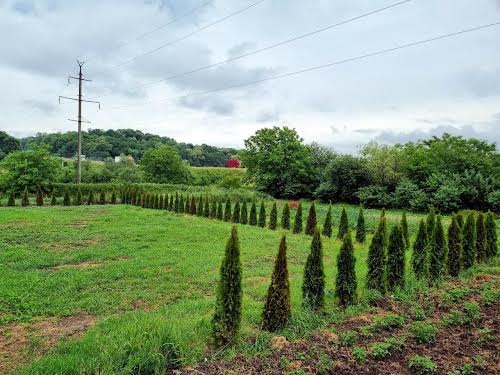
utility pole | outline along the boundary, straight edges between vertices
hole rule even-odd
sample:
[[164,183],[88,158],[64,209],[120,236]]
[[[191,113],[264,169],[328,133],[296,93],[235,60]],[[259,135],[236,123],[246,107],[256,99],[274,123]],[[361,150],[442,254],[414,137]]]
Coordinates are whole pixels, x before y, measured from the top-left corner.
[[91,80],[83,78],[82,68],[85,63],[77,60],[79,68],[79,72],[78,77],[68,76],[68,85],[71,79],[78,80],[79,84],[78,98],[74,98],[62,96],[59,96],[59,103],[61,103],[61,98],[69,100],[78,101],[78,116],[77,120],[71,119],[67,119],[70,121],[74,121],[78,123],[78,130],[77,153],[77,183],[80,184],[81,182],[81,166],[82,144],[82,139],[81,126],[82,122],[86,123],[90,123],[90,121],[87,121],[82,118],[82,102],[94,103],[99,105],[99,110],[101,107],[100,102],[91,100],[86,100],[82,99],[82,85],[83,81],[91,82]]

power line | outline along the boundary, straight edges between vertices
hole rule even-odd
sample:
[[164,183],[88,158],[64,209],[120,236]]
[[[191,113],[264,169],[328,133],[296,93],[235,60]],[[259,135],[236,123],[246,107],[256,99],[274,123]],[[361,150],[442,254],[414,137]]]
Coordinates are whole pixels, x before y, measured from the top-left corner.
[[113,67],[121,67],[134,61],[140,58],[154,53],[162,49],[172,45],[188,38],[191,36],[211,27],[223,22],[228,19],[233,17],[243,12],[252,8],[267,0],[259,0],[243,8],[215,21],[204,26],[194,31],[184,35],[172,41],[159,46],[151,50],[142,53],[120,63]]
[[312,36],[320,33],[343,25],[384,11],[409,2],[413,0],[404,0],[369,12],[319,29],[295,37],[249,52],[221,61],[204,66],[188,71],[172,75],[163,79],[158,80],[142,84],[135,88],[141,88],[146,87],[170,80],[179,78],[185,76],[207,69],[228,63],[237,60],[269,50],[287,44]]
[[[461,30],[453,33],[445,34],[435,37],[414,42],[394,47],[341,60],[296,71],[248,82],[233,85],[215,89],[191,93],[173,98],[168,98],[157,102],[173,101],[190,97],[214,93],[257,84],[286,77],[294,76],[305,73],[351,62],[388,53],[407,48],[429,43],[443,39],[452,37],[500,25],[500,22],[498,22]],[[125,105],[123,106],[119,106],[111,107],[111,109],[116,109],[129,107],[131,105]],[[137,104],[135,105],[140,105],[158,101],[148,101],[148,102]]]

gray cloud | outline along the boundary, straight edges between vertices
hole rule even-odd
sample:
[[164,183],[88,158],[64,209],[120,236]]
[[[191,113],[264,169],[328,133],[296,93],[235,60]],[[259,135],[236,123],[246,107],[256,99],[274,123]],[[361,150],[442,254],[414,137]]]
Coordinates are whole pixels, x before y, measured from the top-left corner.
[[274,122],[278,122],[280,118],[280,114],[276,111],[263,111],[258,114],[256,118],[256,121],[261,123]]
[[179,99],[180,104],[186,107],[191,109],[202,110],[212,112],[221,115],[227,116],[233,114],[235,109],[234,104],[229,101],[222,98],[216,96],[210,97],[196,96],[198,97],[188,97]]
[[247,41],[235,45],[233,46],[229,49],[227,54],[229,59],[239,56],[251,50],[255,50],[257,48],[257,44],[253,42]]
[[55,112],[57,108],[53,103],[48,101],[36,99],[28,99],[23,102],[28,106],[37,108],[37,109],[45,114],[49,115]]

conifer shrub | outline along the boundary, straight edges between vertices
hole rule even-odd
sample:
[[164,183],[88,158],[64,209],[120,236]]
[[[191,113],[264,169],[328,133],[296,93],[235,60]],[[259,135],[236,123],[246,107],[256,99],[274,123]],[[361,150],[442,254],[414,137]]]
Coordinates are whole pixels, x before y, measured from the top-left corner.
[[286,254],[287,248],[286,241],[286,237],[282,236],[278,253],[275,262],[274,269],[272,274],[271,283],[267,292],[266,299],[262,315],[262,328],[267,331],[274,332],[284,328],[287,324],[291,315],[291,307],[290,284]]
[[83,198],[82,193],[80,189],[78,189],[76,193],[76,196],[74,200],[74,204],[77,206],[79,206],[83,204]]
[[169,211],[175,211],[175,197],[173,193],[171,193],[168,207]]
[[310,253],[307,259],[304,271],[304,278],[302,288],[302,302],[303,306],[317,312],[322,309],[324,305],[325,273],[324,274],[322,247],[321,237],[319,229],[316,227],[311,244]]
[[203,196],[204,195],[200,194],[197,207],[198,208],[197,212],[197,216],[201,217],[203,216],[203,212],[204,204]]
[[462,261],[464,269],[468,269],[474,265],[476,258],[476,232],[474,214],[471,212],[467,217],[463,228],[462,235],[462,240],[463,254]]
[[387,253],[387,289],[392,292],[398,288],[403,289],[405,284],[405,246],[401,226],[397,225],[392,228],[389,238]]
[[313,235],[315,231],[317,224],[317,217],[316,213],[315,204],[313,201],[310,207],[306,224],[305,233],[307,235]]
[[186,196],[184,208],[184,213],[185,213],[189,214],[190,210],[190,201],[188,193]]
[[419,227],[415,241],[413,246],[412,261],[412,268],[415,274],[418,279],[422,279],[427,277],[429,264],[428,262],[429,258],[429,247],[427,235],[427,228],[425,223],[423,219],[421,219]]
[[93,190],[91,189],[89,192],[87,201],[87,205],[91,205],[95,204],[95,199]]
[[378,227],[372,239],[369,249],[367,262],[368,267],[367,278],[367,289],[377,290],[384,295],[386,291],[386,258],[384,242],[385,217],[381,215]]
[[[117,199],[116,192],[115,190],[112,190],[111,198],[110,203],[114,205],[117,203]],[[142,200],[140,199],[137,201],[139,202]],[[139,198],[141,197],[139,194]]]
[[240,219],[240,210],[241,212],[239,200],[237,200],[234,206],[232,216],[232,222],[236,224],[239,223]]
[[272,230],[276,230],[277,226],[277,217],[278,213],[277,206],[276,202],[274,202],[272,208],[271,213],[270,211],[269,228]]
[[302,216],[302,204],[303,203],[299,202],[296,212],[294,221],[293,232],[295,234],[301,233],[303,229]]
[[435,209],[433,208],[432,207],[427,217],[426,222],[427,234],[427,238],[431,241],[433,236],[434,230],[434,228],[436,221]]
[[345,235],[349,230],[348,217],[345,208],[343,208],[339,224],[339,227],[337,237],[339,239],[343,239]]
[[490,259],[496,256],[498,247],[497,242],[496,222],[495,221],[494,215],[490,210],[486,216],[485,224],[486,228],[486,255],[488,259]]
[[266,224],[266,212],[264,202],[262,199],[261,201],[259,213],[258,222],[258,226],[262,228],[265,228]]
[[28,191],[26,187],[21,197],[21,206],[25,207],[29,205],[30,204],[29,199]]
[[448,229],[448,271],[450,275],[454,277],[458,276],[461,268],[462,260],[462,243],[460,227],[457,220],[456,215],[453,215],[451,223]]
[[243,295],[242,288],[242,268],[240,258],[240,247],[237,230],[236,226],[233,226],[230,237],[226,245],[225,254],[220,269],[220,277],[217,290],[216,299],[215,312],[212,321],[212,329],[214,340],[217,346],[225,345],[232,342],[237,335],[241,324],[242,306],[242,299]]
[[217,212],[216,219],[222,221],[223,219],[223,209],[222,202],[219,198],[217,205]]
[[[381,232],[383,233],[384,246],[386,249],[387,245],[388,238],[387,227],[387,220],[380,221],[380,223],[384,226],[381,228]],[[385,208],[382,208],[380,218],[384,218],[385,220]]]
[[207,218],[211,217],[210,216],[210,198],[208,196],[205,198],[204,207],[203,216]]
[[210,208],[210,218],[212,219],[216,219],[217,217],[217,206],[218,202],[215,196],[213,197],[212,198]]
[[484,215],[481,211],[477,216],[476,225],[476,258],[477,262],[485,262],[487,255],[487,248],[486,229]]
[[[159,202],[158,209],[163,209],[164,205],[164,198],[163,194],[160,194],[159,198]],[[189,200],[186,198],[187,199],[186,202]]]
[[362,207],[360,207],[359,210],[356,228],[356,242],[360,243],[364,243],[366,239],[366,232],[364,215]]
[[447,247],[445,235],[441,219],[441,216],[437,216],[436,222],[435,222],[433,235],[431,240],[429,249],[430,253],[429,258],[429,279],[434,282],[440,280],[444,276],[446,268]]
[[323,227],[322,234],[327,237],[331,238],[332,234],[332,208],[331,204],[330,204],[326,215]]
[[184,213],[185,211],[185,203],[183,194],[181,194],[180,197],[179,207],[179,211],[180,213]]
[[290,228],[290,208],[288,202],[284,204],[282,212],[281,225],[281,227],[285,230],[289,230]]
[[240,220],[241,224],[248,224],[248,210],[247,203],[246,199],[244,199],[242,205],[240,217]]
[[[104,205],[106,203],[106,199],[105,192],[103,191],[100,192],[99,200],[99,204]],[[135,203],[135,196],[134,198],[134,205]]]
[[252,205],[250,211],[249,221],[250,225],[255,226],[257,226],[257,211],[255,198],[252,202]]
[[136,205],[137,201],[137,192],[134,188],[130,193],[130,204],[132,205]]
[[353,244],[350,232],[347,232],[343,239],[343,243],[337,258],[337,267],[336,286],[335,293],[339,300],[339,304],[344,307],[346,306],[355,304],[357,299],[356,288],[357,290],[357,281],[355,267],[356,260],[354,254]]
[[70,191],[66,188],[64,192],[63,201],[63,205],[66,206],[70,206],[71,204],[69,192]]
[[180,210],[180,199],[178,194],[177,191],[175,195],[174,208],[174,212],[178,213]]
[[51,196],[51,205],[53,206],[57,205],[57,198],[55,189],[53,189]]
[[457,213],[456,215],[457,223],[458,223],[461,230],[463,230],[464,224],[464,218],[462,214],[461,213]]
[[15,205],[15,194],[13,190],[12,189],[9,193],[9,197],[8,201],[7,206],[12,207],[16,206]]
[[190,208],[189,213],[192,215],[196,215],[197,213],[196,200],[194,196],[195,195],[191,195]]
[[401,221],[401,228],[403,236],[405,243],[405,249],[409,249],[410,245],[409,234],[408,225],[407,221],[406,212],[403,212],[402,218]]
[[36,201],[36,205],[39,206],[43,206],[44,204],[43,192],[41,187],[39,185],[37,189]]
[[229,222],[230,222],[232,217],[231,206],[231,202],[229,198],[226,199],[226,200],[224,212],[224,221]]

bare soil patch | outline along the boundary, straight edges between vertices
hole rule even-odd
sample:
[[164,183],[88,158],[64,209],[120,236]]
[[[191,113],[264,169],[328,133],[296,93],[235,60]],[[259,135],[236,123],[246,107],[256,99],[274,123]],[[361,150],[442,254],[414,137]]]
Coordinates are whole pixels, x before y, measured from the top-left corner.
[[85,220],[75,220],[77,221],[73,221],[70,223],[66,225],[70,227],[84,228],[88,226],[89,225],[89,221]]
[[57,252],[62,252],[73,249],[78,248],[82,248],[93,247],[98,245],[102,243],[102,240],[98,239],[85,239],[77,242],[69,242],[55,243],[50,245],[50,249]]
[[86,261],[78,263],[71,263],[59,265],[53,267],[47,268],[51,270],[75,269],[87,269],[96,268],[110,263],[126,261],[130,258],[126,257],[117,258],[106,260],[90,261]]

